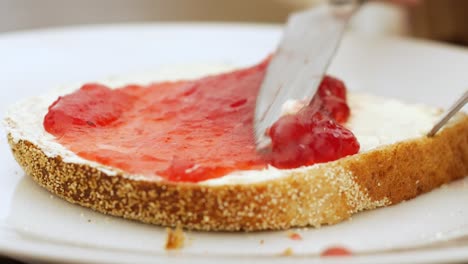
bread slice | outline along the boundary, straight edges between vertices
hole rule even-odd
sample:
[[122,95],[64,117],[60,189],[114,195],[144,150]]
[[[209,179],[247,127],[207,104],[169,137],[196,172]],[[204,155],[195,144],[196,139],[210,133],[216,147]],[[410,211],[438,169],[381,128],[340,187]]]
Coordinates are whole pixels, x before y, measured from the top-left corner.
[[[233,231],[242,230],[249,231],[283,229],[306,226],[318,227],[324,224],[334,224],[349,218],[353,214],[361,211],[398,203],[429,191],[443,184],[468,175],[468,116],[460,113],[433,138],[428,138],[423,135],[439,117],[440,111],[429,108],[404,104],[398,101],[363,95],[350,94],[351,118],[347,125],[356,135],[362,146],[361,153],[332,162],[289,170],[270,168],[260,171],[239,171],[217,179],[196,183],[176,183],[157,179],[153,180],[137,175],[130,175],[117,169],[83,159],[63,147],[43,130],[42,121],[48,106],[61,94],[67,93],[79,86],[72,86],[47,96],[32,98],[12,107],[5,120],[9,143],[16,159],[26,172],[41,186],[68,201],[108,214],[164,226],[181,226],[188,229]],[[164,78],[165,73],[158,78]]]

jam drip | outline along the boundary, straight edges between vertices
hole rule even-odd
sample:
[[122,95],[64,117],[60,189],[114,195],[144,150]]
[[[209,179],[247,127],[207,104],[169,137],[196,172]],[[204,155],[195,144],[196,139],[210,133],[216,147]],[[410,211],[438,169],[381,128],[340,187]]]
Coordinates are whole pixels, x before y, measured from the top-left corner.
[[82,158],[120,169],[128,173],[141,175],[150,179],[159,175],[169,181],[196,182],[220,177],[234,171],[263,169],[270,163],[280,168],[290,168],[333,160],[355,153],[359,150],[359,145],[350,131],[342,126],[349,116],[349,108],[346,103],[346,90],[342,81],[329,77],[325,78],[311,104],[294,115],[283,116],[268,132],[273,141],[271,153],[266,155],[257,153],[253,133],[253,116],[256,98],[268,64],[267,60],[257,65],[249,68],[190,81],[166,82],[147,85],[130,85],[114,89],[98,84],[88,84],[73,93],[60,97],[51,105],[43,123],[46,131],[55,136],[56,140]]

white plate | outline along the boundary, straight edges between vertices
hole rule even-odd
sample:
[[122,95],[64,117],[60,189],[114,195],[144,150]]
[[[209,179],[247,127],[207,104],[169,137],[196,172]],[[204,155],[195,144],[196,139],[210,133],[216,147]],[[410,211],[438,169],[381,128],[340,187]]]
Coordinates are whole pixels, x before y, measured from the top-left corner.
[[[350,221],[319,229],[297,230],[303,237],[303,241],[294,241],[288,238],[286,231],[250,233],[216,233],[188,232],[189,245],[179,252],[167,253],[163,248],[165,233],[163,228],[106,216],[56,198],[34,184],[13,160],[3,134],[0,145],[0,253],[28,260],[59,261],[90,263],[115,262],[151,262],[160,261],[210,263],[221,258],[225,261],[253,260],[260,263],[270,263],[291,261],[311,263],[318,260],[317,254],[328,246],[342,245],[351,249],[356,255],[346,259],[346,263],[357,263],[441,261],[455,261],[468,260],[468,179],[456,182],[410,201],[395,206],[358,214]],[[243,66],[257,62],[273,51],[281,31],[275,26],[248,25],[163,24],[159,25],[128,25],[61,29],[0,35],[0,83],[1,87],[0,112],[4,113],[8,105],[21,98],[41,93],[63,84],[98,79],[108,76],[155,70],[163,65],[186,64],[228,64]],[[448,106],[468,86],[468,54],[466,50],[430,43],[399,39],[373,38],[350,34],[346,37],[330,71],[344,79],[352,89],[441,106]],[[280,252],[289,247],[295,252],[292,257],[279,257]],[[455,243],[443,241],[458,238]],[[332,262],[341,260],[327,259]]]

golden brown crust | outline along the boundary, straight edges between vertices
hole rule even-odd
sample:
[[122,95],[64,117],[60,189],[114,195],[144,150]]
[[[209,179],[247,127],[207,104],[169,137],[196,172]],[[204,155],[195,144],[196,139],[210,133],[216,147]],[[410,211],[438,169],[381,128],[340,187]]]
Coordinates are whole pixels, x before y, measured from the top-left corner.
[[396,203],[413,197],[468,174],[468,116],[463,116],[457,123],[445,129],[434,138],[422,138],[391,145],[298,172],[293,172],[287,177],[254,184],[211,186],[196,184],[135,180],[122,175],[110,176],[90,166],[63,162],[60,157],[48,157],[38,147],[26,140],[14,141],[9,134],[9,141],[15,158],[24,169],[37,183],[53,193],[69,201],[104,213],[149,223],[167,226],[181,226],[188,229],[233,231],[240,230],[252,231],[307,226],[317,226],[337,223],[346,219],[356,212]]
[[368,194],[374,199],[388,198],[394,204],[410,199],[444,184],[468,175],[468,116],[464,116],[455,126],[449,127],[433,138],[426,137],[397,144],[374,151],[362,154],[360,158],[366,161],[366,165],[362,166],[356,162],[349,162],[343,165],[346,169],[352,172],[357,183],[365,188]]

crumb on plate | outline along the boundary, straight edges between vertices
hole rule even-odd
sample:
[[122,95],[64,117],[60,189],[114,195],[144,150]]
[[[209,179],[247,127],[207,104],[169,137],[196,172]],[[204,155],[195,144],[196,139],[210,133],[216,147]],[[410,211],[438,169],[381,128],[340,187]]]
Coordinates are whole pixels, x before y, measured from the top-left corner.
[[183,231],[180,226],[178,226],[174,229],[168,228],[166,228],[167,235],[165,247],[166,250],[175,250],[183,248],[185,240],[185,235]]
[[292,256],[294,252],[293,251],[289,246],[288,248],[287,248],[283,251],[281,255],[284,256]]

